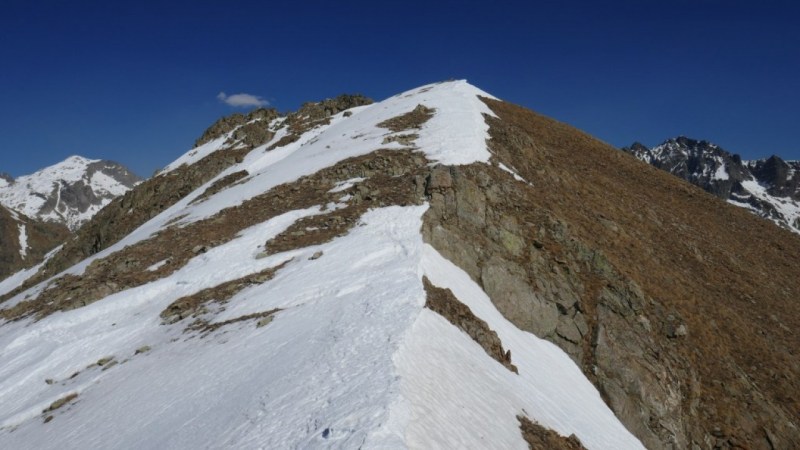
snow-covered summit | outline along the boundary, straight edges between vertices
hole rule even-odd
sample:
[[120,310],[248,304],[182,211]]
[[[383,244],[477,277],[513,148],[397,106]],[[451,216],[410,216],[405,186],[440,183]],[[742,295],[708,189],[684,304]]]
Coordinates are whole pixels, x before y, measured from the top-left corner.
[[[223,448],[527,448],[519,417],[564,436],[575,434],[587,448],[642,448],[640,442],[621,424],[571,357],[557,346],[517,327],[503,316],[480,285],[424,239],[422,229],[431,206],[424,191],[453,185],[442,168],[466,165],[493,167],[486,118],[495,116],[479,96],[492,97],[464,81],[423,86],[374,104],[355,107],[290,130],[275,118],[270,141],[251,148],[236,138],[235,129],[192,150],[147,183],[181,177],[181,170],[225,152],[246,151],[226,169],[112,245],[48,280],[33,283],[0,304],[0,447],[9,448]],[[468,326],[447,314],[450,307],[469,319]],[[466,207],[457,213],[466,220],[480,215]],[[434,292],[442,302],[436,309],[429,305]],[[510,184],[520,182],[498,169]]]
[[119,164],[109,161],[87,159],[80,156],[71,156],[63,161],[35,172],[15,179],[8,178],[0,181],[0,204],[41,220],[66,224],[70,229],[75,230],[115,197],[123,194],[141,179]]

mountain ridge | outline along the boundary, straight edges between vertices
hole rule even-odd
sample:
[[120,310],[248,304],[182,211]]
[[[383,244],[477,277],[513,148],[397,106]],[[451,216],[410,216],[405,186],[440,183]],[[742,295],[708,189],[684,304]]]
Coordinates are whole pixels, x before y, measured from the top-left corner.
[[[90,446],[174,445],[303,446],[468,447],[480,442],[505,448],[527,448],[533,422],[564,436],[574,434],[586,448],[781,448],[800,443],[795,418],[798,411],[796,337],[798,237],[626,155],[573,128],[497,99],[462,81],[424,86],[371,105],[361,105],[331,114],[264,121],[251,142],[231,129],[193,149],[162,172],[118,199],[80,230],[82,234],[27,283],[0,299],[0,343],[9,355],[0,368],[0,443],[46,446],[64,432]],[[132,217],[116,236],[104,220]],[[152,405],[170,399],[169,411],[154,412]],[[45,328],[61,337],[56,342],[39,332]],[[203,434],[184,424],[203,424]],[[93,432],[74,434],[89,424]],[[51,357],[40,359],[43,346]]]
[[792,231],[800,234],[800,161],[785,161],[776,155],[757,160],[743,160],[738,154],[733,154],[710,142],[680,136],[668,140],[650,149],[637,142],[621,149],[641,160],[681,178],[700,187],[708,192],[733,204],[750,210],[756,214]]

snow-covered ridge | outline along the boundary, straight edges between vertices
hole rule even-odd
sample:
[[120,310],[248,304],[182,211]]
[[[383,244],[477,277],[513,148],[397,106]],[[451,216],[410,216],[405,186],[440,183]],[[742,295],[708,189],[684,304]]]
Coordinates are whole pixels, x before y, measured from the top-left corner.
[[[79,309],[51,314],[39,321],[0,322],[0,448],[388,448],[526,448],[516,417],[522,414],[565,435],[575,433],[588,448],[642,449],[641,444],[622,426],[572,360],[557,347],[509,324],[469,276],[423,242],[420,229],[427,205],[393,206],[369,210],[349,233],[326,243],[261,257],[265,243],[303,218],[313,217],[338,205],[320,205],[288,212],[242,230],[234,239],[197,255],[170,276],[114,294]],[[186,226],[343,160],[377,151],[418,149],[430,160],[444,164],[488,163],[488,128],[482,116],[492,112],[476,96],[492,97],[463,81],[424,86],[377,103],[334,115],[329,124],[309,130],[295,142],[267,151],[281,133],[108,249],[66,270],[80,275],[90,263],[150,237],[169,225]],[[222,307],[212,307],[207,313],[214,325],[264,311],[278,310],[264,327],[243,320],[204,337],[184,333],[184,325],[163,325],[159,315],[172,301],[280,265],[273,279],[241,289]],[[487,355],[479,345],[440,316],[425,308],[424,276],[453,293],[497,333],[505,348],[512,350],[520,374],[513,373]],[[434,115],[417,130],[413,145],[385,139],[394,133],[377,124],[412,111],[418,104],[434,110]],[[247,171],[247,178],[200,201],[192,202],[217,180],[238,171]],[[227,147],[220,138],[179,159],[181,166]],[[47,281],[0,305],[7,309],[42,290]],[[333,187],[354,186],[365,179],[349,177]],[[160,261],[143,270],[158,270]]]
[[[562,433],[578,435],[588,448],[643,448],[617,420],[575,364],[555,346],[508,324],[469,276],[423,244],[419,230],[425,207],[387,207],[369,212],[350,234],[327,244],[255,260],[259,244],[315,210],[291,212],[245,231],[238,239],[199,256],[173,276],[116,295],[81,309],[51,316],[31,327],[21,323],[0,326],[0,347],[5,360],[0,369],[0,444],[11,447],[54,448],[65,444],[51,437],[69,435],[69,443],[79,447],[139,448],[156,446],[176,448],[221,447],[252,448],[406,448],[455,447],[485,441],[503,448],[528,448],[517,428],[516,415],[527,412],[531,418]],[[204,339],[182,337],[180,328],[159,326],[158,313],[177,297],[291,260],[273,281],[242,290],[216,318],[217,322],[275,308],[282,310],[267,327],[236,326]],[[506,346],[514,352],[521,374],[514,374],[488,356],[476,343],[445,320],[424,308],[423,275],[448,288],[496,330]],[[44,425],[40,415],[51,403],[70,394],[78,394],[76,403]],[[105,370],[91,363],[110,356],[122,363]],[[322,258],[310,259],[310,255],[322,251]]]
[[106,161],[89,159],[79,156],[71,156],[65,160],[29,175],[22,176],[10,182],[3,180],[6,185],[0,185],[0,204],[23,213],[28,216],[47,221],[62,223],[75,230],[114,198],[123,194],[137,183],[141,179],[118,164]]

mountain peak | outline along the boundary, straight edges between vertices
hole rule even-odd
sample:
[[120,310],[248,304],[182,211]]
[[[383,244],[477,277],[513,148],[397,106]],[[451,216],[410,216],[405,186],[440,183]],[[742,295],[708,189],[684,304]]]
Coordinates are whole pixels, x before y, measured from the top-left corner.
[[140,178],[118,163],[73,155],[60,162],[44,168],[32,174],[21,176],[9,183],[0,186],[0,204],[41,220],[65,224],[74,231],[112,199],[122,194],[139,182]]

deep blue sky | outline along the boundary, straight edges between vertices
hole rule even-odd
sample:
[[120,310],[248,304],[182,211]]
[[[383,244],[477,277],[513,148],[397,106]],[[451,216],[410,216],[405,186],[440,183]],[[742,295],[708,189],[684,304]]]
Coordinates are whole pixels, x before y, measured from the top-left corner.
[[462,78],[495,95],[571,124],[619,147],[637,140],[651,146],[678,134],[710,140],[749,159],[777,153],[789,159],[800,159],[800,143],[795,135],[800,122],[800,8],[791,2],[718,0],[654,1],[450,2],[446,1],[290,2],[251,1],[115,2],[3,0],[0,17],[0,169],[18,177],[73,154],[117,160],[145,177],[184,153],[211,122],[236,110],[216,99],[218,92],[260,95],[281,111],[296,109],[303,102],[357,91],[379,100],[415,86],[450,78]]

